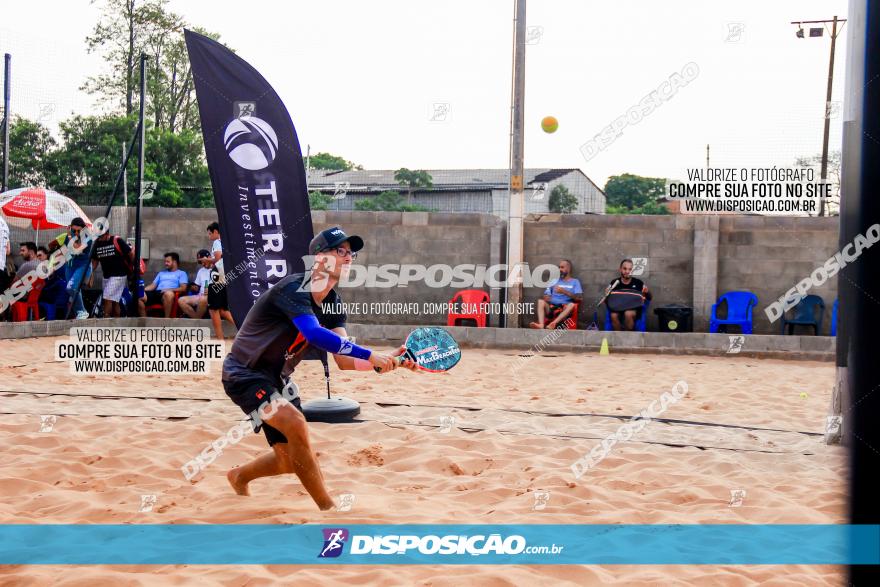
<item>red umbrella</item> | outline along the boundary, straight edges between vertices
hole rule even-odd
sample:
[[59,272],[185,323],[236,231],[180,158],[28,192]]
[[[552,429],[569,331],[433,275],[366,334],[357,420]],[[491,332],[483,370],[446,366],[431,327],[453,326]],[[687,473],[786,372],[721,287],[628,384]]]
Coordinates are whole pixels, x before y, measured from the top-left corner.
[[37,231],[43,229],[66,228],[74,217],[81,217],[87,225],[91,225],[90,219],[73,200],[52,190],[38,187],[28,187],[11,190],[0,194],[0,209],[7,219],[10,225],[21,227],[30,227]]

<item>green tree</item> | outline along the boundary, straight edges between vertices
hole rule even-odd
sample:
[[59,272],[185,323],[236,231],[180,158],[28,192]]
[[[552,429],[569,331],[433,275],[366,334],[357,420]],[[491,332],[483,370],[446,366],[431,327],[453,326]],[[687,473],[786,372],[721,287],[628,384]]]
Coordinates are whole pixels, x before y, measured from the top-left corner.
[[401,168],[395,173],[394,178],[399,184],[407,190],[407,203],[412,203],[412,194],[417,189],[428,189],[432,187],[432,177],[427,172],[420,170],[410,170],[406,168]]
[[109,102],[129,116],[134,110],[134,95],[136,95],[138,58],[144,46],[145,39],[151,34],[156,13],[162,13],[167,0],[147,0],[139,3],[135,0],[105,0],[101,17],[86,40],[88,52],[102,51],[104,60],[110,65],[110,71],[88,79],[82,89],[90,93],[99,94],[102,101]]
[[184,26],[217,40],[219,35],[188,25],[183,18],[167,9],[168,0],[104,0],[101,18],[86,41],[89,52],[100,52],[110,71],[88,79],[82,88],[88,92],[97,95],[102,103],[111,104],[115,113],[132,114],[136,109],[135,97],[139,94],[139,57],[143,53],[148,56],[147,90],[148,94],[146,116],[152,120],[155,128],[176,132],[182,130],[201,130],[193,80],[183,34]]
[[[363,167],[346,160],[342,157],[333,155],[328,153],[321,152],[311,156],[308,159],[308,164],[311,169],[333,170],[344,171],[354,169],[362,170]],[[303,163],[306,164],[307,158],[303,156]]]
[[430,211],[429,209],[419,205],[411,204],[407,203],[399,193],[394,191],[384,191],[374,197],[363,198],[355,202],[355,209],[363,211],[401,211],[405,212],[416,211]]
[[[85,116],[77,115],[59,124],[62,147],[52,154],[56,175],[50,182],[55,189],[83,203],[98,203],[106,198],[113,187],[121,162],[123,142],[127,146],[137,125],[136,116]],[[136,180],[136,157],[132,157],[128,163],[129,191],[133,191]]]
[[185,207],[213,207],[213,194],[208,190],[197,189],[210,184],[210,179],[207,166],[203,163],[201,137],[201,133],[185,130],[175,134],[168,130],[148,129],[145,156],[145,181],[157,181],[157,188],[152,199],[143,201],[148,206]]
[[548,207],[551,213],[571,213],[577,208],[578,200],[576,196],[570,193],[566,187],[562,185],[557,185],[551,192],[548,202]]
[[[134,117],[106,116],[76,116],[60,124],[63,147],[52,153],[53,167],[56,171],[52,187],[83,203],[104,203],[112,192],[121,163],[121,143],[128,145],[137,123]],[[201,136],[199,132],[185,131],[175,134],[168,130],[156,129],[147,121],[144,180],[157,182],[157,187],[151,199],[144,200],[144,206],[189,207],[213,207],[213,194],[204,188],[210,181],[207,167],[204,163]],[[128,165],[129,202],[138,194],[136,149]]]
[[665,179],[645,177],[629,174],[623,174],[609,177],[604,190],[606,195],[606,213],[645,214],[663,214],[669,211],[659,203],[659,198],[665,194]]
[[[46,186],[57,175],[51,155],[56,146],[56,142],[46,127],[39,122],[35,122],[19,116],[14,116],[10,125],[9,140],[10,151],[9,158],[9,189],[32,186]],[[0,153],[2,153],[3,144],[0,144]]]
[[333,200],[332,196],[326,195],[318,191],[313,191],[309,193],[309,202],[311,210],[328,210]]

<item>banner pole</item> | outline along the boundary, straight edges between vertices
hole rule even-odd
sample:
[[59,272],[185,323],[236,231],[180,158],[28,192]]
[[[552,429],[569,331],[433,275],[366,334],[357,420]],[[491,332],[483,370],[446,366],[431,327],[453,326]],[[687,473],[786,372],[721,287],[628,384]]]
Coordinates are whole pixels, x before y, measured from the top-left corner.
[[133,264],[132,285],[131,293],[135,304],[139,304],[139,281],[142,277],[140,273],[141,247],[141,222],[143,199],[143,191],[145,156],[145,134],[146,72],[147,55],[142,53],[140,63],[140,77],[139,138],[138,183],[137,181],[135,231],[135,259]]

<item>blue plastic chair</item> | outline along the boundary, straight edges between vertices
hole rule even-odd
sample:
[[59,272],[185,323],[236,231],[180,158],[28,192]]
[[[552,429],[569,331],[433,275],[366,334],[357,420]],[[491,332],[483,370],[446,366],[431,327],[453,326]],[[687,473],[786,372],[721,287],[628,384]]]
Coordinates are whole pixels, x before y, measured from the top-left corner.
[[[803,297],[797,304],[794,309],[794,316],[790,319],[786,318],[785,314],[782,315],[782,334],[792,334],[795,325],[812,326],[815,331],[815,336],[820,334],[825,308],[824,300],[820,296],[811,294]],[[818,308],[818,320],[816,317],[816,308]]]
[[838,309],[839,299],[835,299],[832,309],[832,320],[831,325],[830,336],[837,336],[838,316]]
[[[642,332],[646,332],[648,309],[651,301],[646,299],[643,305],[642,312],[640,318],[636,321],[635,326],[636,330]],[[604,330],[609,331],[613,330],[611,319],[611,313],[606,306]]]
[[[740,327],[743,334],[753,334],[753,318],[752,309],[758,304],[758,298],[754,293],[746,291],[732,291],[723,294],[711,308],[710,325],[710,333],[718,333],[720,326],[735,325]],[[717,310],[724,302],[727,307],[727,317],[723,319],[718,317]]]
[[130,291],[128,287],[125,287],[121,295],[120,300],[121,311],[120,313],[122,317],[137,316],[136,304],[133,299]]

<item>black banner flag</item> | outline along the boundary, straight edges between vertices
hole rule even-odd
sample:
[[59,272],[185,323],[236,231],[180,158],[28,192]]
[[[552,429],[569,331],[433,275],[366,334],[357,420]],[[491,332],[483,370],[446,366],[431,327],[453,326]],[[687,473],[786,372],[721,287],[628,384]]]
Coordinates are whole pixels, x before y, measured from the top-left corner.
[[226,287],[230,309],[238,326],[259,296],[281,278],[289,274],[303,271],[303,258],[313,235],[305,173],[300,146],[292,121],[281,99],[259,72],[223,45],[209,38],[187,30],[185,35],[196,91],[206,154],[220,226]]

